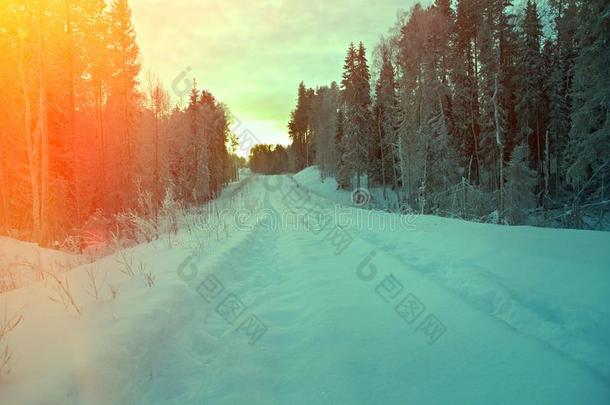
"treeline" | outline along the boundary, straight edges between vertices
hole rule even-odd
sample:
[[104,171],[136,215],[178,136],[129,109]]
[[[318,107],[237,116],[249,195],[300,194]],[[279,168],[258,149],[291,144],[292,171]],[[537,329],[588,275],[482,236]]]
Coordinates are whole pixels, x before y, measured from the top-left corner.
[[139,215],[155,217],[164,201],[170,198],[183,205],[200,204],[215,196],[223,185],[236,176],[236,168],[226,147],[229,135],[227,109],[206,91],[198,91],[195,84],[187,107],[170,106],[170,96],[153,74],[141,75],[140,54],[127,0],[114,0],[108,4],[102,0],[56,0],[42,1],[10,0],[2,2],[0,13],[0,147],[0,231],[47,245],[71,235],[93,232],[104,238],[113,229],[115,214],[133,210]]
[[335,176],[341,188],[359,187],[361,176],[368,178],[367,187],[383,187],[384,198],[400,207],[430,213],[514,224],[525,222],[575,227],[601,227],[609,205],[610,161],[610,6],[607,1],[551,0],[542,4],[551,17],[549,26],[543,26],[537,3],[530,0],[518,7],[505,0],[437,0],[429,8],[417,5],[399,19],[387,38],[382,38],[375,50],[375,81],[373,85],[364,46],[349,45],[341,83],[312,89],[300,84],[297,105],[288,124],[292,143],[290,150],[291,169],[298,170],[317,163],[323,176]]
[[249,165],[251,170],[256,173],[267,174],[272,175],[285,173],[289,171],[289,167],[288,152],[286,148],[281,145],[276,145],[258,144],[251,149],[249,159]]

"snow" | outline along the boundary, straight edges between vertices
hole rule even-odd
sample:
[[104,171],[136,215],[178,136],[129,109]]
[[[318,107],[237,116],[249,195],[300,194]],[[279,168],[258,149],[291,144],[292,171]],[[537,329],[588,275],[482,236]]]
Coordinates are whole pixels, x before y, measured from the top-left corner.
[[46,277],[44,272],[56,273],[66,271],[82,263],[84,259],[76,255],[55,250],[47,249],[43,249],[32,243],[24,242],[9,238],[0,236],[0,293],[17,288],[21,287]]
[[351,193],[343,190],[338,190],[337,182],[334,177],[329,177],[322,180],[319,170],[315,166],[311,166],[298,173],[293,176],[297,183],[311,191],[330,200],[340,204],[351,204]]
[[[131,278],[120,271],[120,253],[66,273],[73,296],[83,315],[50,300],[57,284],[52,278],[1,295],[0,310],[24,315],[23,322],[5,338],[13,356],[10,373],[0,377],[0,403],[35,404],[39,403],[374,404],[394,403],[459,404],[483,403],[506,404],[606,404],[610,402],[610,248],[610,233],[502,227],[427,216],[410,217],[350,208],[350,193],[337,191],[332,179],[321,183],[314,168],[293,176],[254,176],[225,191],[219,200],[206,207],[205,228],[131,248],[121,253],[146,267]],[[228,298],[241,303],[243,312],[235,321],[224,310]],[[96,274],[103,286],[97,300],[90,291],[91,274]],[[256,318],[262,328],[253,339],[243,325]],[[320,223],[310,214],[294,216],[310,209],[330,214]],[[155,286],[147,286],[145,274],[151,271]]]
[[[412,232],[380,230],[361,233],[361,237],[406,264],[412,265],[415,270],[452,291],[480,310],[522,332],[539,339],[575,360],[610,382],[610,254],[610,233],[525,227],[501,227],[432,216],[418,216],[411,225]],[[311,167],[293,177],[299,184],[340,204],[350,204],[350,193],[336,190],[334,198],[331,189],[336,186],[334,179],[326,179],[322,184],[317,168]],[[394,214],[375,212],[375,216],[390,217]]]

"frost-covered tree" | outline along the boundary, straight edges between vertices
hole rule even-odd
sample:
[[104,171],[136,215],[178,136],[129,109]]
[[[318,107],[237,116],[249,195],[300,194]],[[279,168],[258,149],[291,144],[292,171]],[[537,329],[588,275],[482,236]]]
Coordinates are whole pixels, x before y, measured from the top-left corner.
[[565,182],[565,158],[564,154],[568,140],[571,123],[572,99],[571,94],[574,61],[576,57],[576,31],[578,24],[578,12],[576,0],[548,0],[555,14],[554,25],[555,40],[548,45],[553,51],[549,57],[550,67],[550,73],[547,79],[546,88],[549,99],[549,120],[548,124],[549,134],[552,140],[551,147],[554,165],[553,173],[555,178],[554,185],[554,196],[560,196]]
[[320,170],[321,179],[336,174],[337,156],[335,145],[335,137],[337,129],[337,110],[339,107],[339,87],[334,81],[330,86],[323,86],[317,89],[316,93],[313,98],[310,113],[309,125],[310,125],[315,152],[315,161]]
[[350,166],[351,175],[356,175],[356,187],[360,187],[360,179],[362,175],[371,173],[373,162],[370,158],[373,132],[372,128],[373,124],[371,106],[370,74],[364,45],[360,43],[357,49],[351,44],[346,57],[342,83],[342,103],[344,107],[344,139],[346,159]]
[[[140,82],[140,55],[128,0],[20,1],[0,2],[0,86],[2,92],[0,106],[0,229],[46,245],[60,242],[69,235],[92,234],[104,239],[121,224],[116,215],[138,209],[139,202],[145,200],[150,209],[146,211],[155,217],[166,189],[177,178],[182,186],[190,179],[202,179],[179,165],[187,161],[211,172],[212,186],[224,184],[220,161],[224,159],[225,143],[219,136],[211,147],[219,161],[193,159],[192,135],[188,112],[178,107],[170,113],[168,97],[155,79],[148,87]],[[178,202],[184,204],[194,204],[192,196]]]
[[[408,12],[399,14],[396,24],[378,48],[379,75],[375,87],[375,102],[370,115],[372,137],[352,135],[361,129],[369,130],[358,109],[358,82],[361,49],[351,45],[345,60],[341,95],[344,129],[336,150],[347,165],[338,164],[336,177],[342,177],[341,184],[348,184],[358,169],[369,174],[370,185],[400,187],[402,203],[422,210],[524,223],[528,212],[539,219],[565,217],[567,205],[571,214],[580,209],[595,210],[601,219],[609,207],[608,186],[610,172],[608,122],[608,6],[607,1],[549,0],[542,14],[535,0],[516,2],[509,0],[437,0],[427,7],[417,4]],[[533,194],[536,208],[530,211]],[[447,197],[454,202],[448,208]],[[585,222],[572,222],[577,227]]]
[[505,201],[505,217],[508,222],[512,224],[523,224],[527,218],[527,210],[535,207],[535,195],[534,190],[537,180],[535,171],[530,168],[529,163],[529,152],[527,144],[522,143],[513,149],[512,156],[506,168],[506,184],[504,189]]
[[374,114],[375,126],[373,130],[376,148],[373,149],[373,159],[377,160],[377,179],[384,187],[384,197],[387,197],[386,190],[386,186],[390,185],[397,193],[399,189],[399,171],[398,142],[395,121],[395,117],[398,105],[394,67],[391,60],[390,49],[386,44],[382,44],[379,49],[381,56],[381,69],[375,90],[375,104],[373,110]]
[[345,122],[343,108],[339,108],[337,115],[337,126],[335,138],[335,147],[337,154],[337,171],[336,178],[339,188],[345,190],[349,189],[351,185],[350,178],[350,168],[348,162],[346,161],[344,123]]
[[452,195],[448,192],[452,186],[456,185],[459,181],[459,156],[452,138],[449,132],[446,116],[439,97],[439,110],[438,114],[432,117],[427,127],[426,136],[430,139],[427,145],[426,158],[425,181],[426,187],[430,195],[426,199],[428,212],[440,212],[449,213],[451,203]]
[[456,14],[455,33],[453,51],[453,59],[452,80],[454,87],[453,117],[455,134],[460,140],[463,158],[463,163],[466,179],[473,184],[480,184],[480,114],[478,80],[479,82],[479,34],[482,22],[482,10],[478,0],[458,0],[456,7]]
[[581,21],[588,21],[587,25],[581,25],[577,31],[579,53],[575,61],[573,82],[571,93],[573,103],[571,117],[572,125],[568,153],[569,165],[567,173],[567,180],[578,192],[575,199],[593,196],[602,201],[610,196],[607,185],[610,178],[610,74],[609,68],[610,48],[607,41],[610,36],[610,5],[607,1],[595,0],[581,6]]
[[302,81],[298,88],[298,95],[296,108],[291,114],[291,119],[288,125],[289,133],[292,143],[291,153],[293,153],[294,170],[299,171],[308,166],[314,161],[313,149],[313,145],[310,128],[310,119],[311,105],[314,94],[313,89],[307,89]]
[[138,89],[141,68],[139,47],[136,41],[135,32],[131,19],[131,10],[127,0],[113,0],[108,14],[109,24],[108,42],[111,70],[109,77],[108,112],[110,129],[114,135],[119,137],[122,144],[117,152],[121,159],[120,166],[128,169],[115,173],[121,179],[120,186],[126,191],[125,195],[120,195],[120,200],[127,200],[123,204],[129,205],[132,197],[134,182],[130,172],[135,169],[135,128],[138,117],[141,96]]
[[532,164],[538,174],[539,186],[542,182],[544,151],[546,127],[544,83],[543,70],[543,60],[541,50],[542,27],[536,3],[528,0],[522,24],[522,35],[520,51],[521,55],[519,62],[519,76],[518,80],[519,86],[517,108],[519,120],[519,139],[528,143],[530,149]]

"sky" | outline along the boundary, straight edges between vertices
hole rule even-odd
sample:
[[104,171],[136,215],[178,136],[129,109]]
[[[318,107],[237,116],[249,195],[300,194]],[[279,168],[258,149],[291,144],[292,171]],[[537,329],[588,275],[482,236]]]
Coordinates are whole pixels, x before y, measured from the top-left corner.
[[196,77],[199,89],[207,89],[229,106],[234,116],[262,143],[288,143],[287,123],[296,102],[297,86],[303,80],[310,88],[340,80],[344,57],[349,43],[363,41],[370,52],[384,33],[394,24],[399,9],[408,9],[415,2],[411,0],[325,0],[183,0],[172,2],[161,0],[132,0],[131,4],[137,39],[141,49],[144,67],[159,75],[175,100],[183,99],[186,103],[188,88],[187,83]]

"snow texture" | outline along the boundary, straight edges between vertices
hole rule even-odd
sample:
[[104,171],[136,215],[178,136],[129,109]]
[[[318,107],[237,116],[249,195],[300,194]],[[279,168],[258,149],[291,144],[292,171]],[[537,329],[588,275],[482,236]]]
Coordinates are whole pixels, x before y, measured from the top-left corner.
[[[23,322],[4,339],[13,355],[9,374],[0,376],[0,403],[30,404],[49,403],[362,404],[418,403],[433,404],[606,404],[610,402],[610,237],[609,233],[494,226],[428,216],[399,215],[351,208],[349,193],[337,191],[332,179],[321,183],[317,171],[311,168],[295,176],[253,176],[225,191],[219,200],[207,206],[198,231],[181,230],[178,235],[129,249],[66,273],[73,299],[83,315],[48,298],[58,294],[57,280],[49,279],[0,295],[0,309],[23,315]],[[126,258],[138,269],[132,276],[124,274]],[[93,277],[101,284],[97,300],[91,286]],[[14,248],[4,240],[3,252]]]

